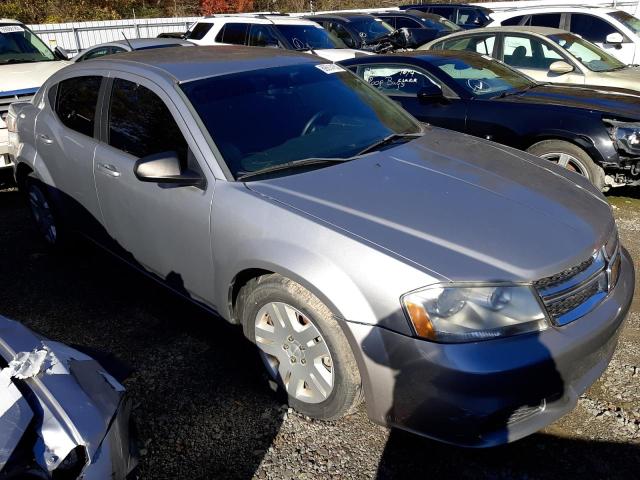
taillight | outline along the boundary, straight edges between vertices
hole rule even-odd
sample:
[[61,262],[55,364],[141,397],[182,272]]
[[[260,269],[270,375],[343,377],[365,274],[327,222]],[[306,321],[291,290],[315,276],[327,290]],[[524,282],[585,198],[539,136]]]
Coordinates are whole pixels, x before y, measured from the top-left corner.
[[6,123],[8,131],[14,133],[18,132],[17,131],[17,120],[15,116],[9,113],[10,114],[6,114],[4,119],[3,119]]

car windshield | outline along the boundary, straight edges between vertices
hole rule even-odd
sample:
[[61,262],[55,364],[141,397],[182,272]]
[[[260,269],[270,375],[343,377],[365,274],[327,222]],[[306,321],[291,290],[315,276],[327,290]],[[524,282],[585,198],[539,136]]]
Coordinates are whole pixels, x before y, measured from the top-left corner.
[[349,23],[350,27],[355,30],[363,41],[368,43],[373,42],[393,32],[394,30],[391,26],[382,20],[373,17],[369,18],[365,17],[360,17],[362,18],[351,19]]
[[344,45],[338,45],[320,25],[276,25],[275,27],[296,50],[323,49],[344,48]]
[[351,73],[333,64],[305,64],[238,73],[196,80],[184,83],[180,86],[197,112],[220,152],[232,174],[236,177],[267,168],[307,159],[347,159],[355,156],[370,146],[394,134],[419,134],[422,130],[417,122],[396,105]]
[[5,64],[24,63],[50,61],[55,60],[55,56],[47,46],[32,32],[24,26],[16,24],[0,24],[0,65]]
[[616,11],[609,13],[609,16],[619,21],[634,33],[635,35],[640,37],[640,19],[637,18],[624,11]]
[[589,42],[573,34],[561,34],[551,35],[547,37],[567,51],[581,62],[586,67],[590,70],[596,72],[603,72],[617,70],[625,68],[625,64],[615,58]]
[[467,92],[477,97],[483,98],[492,97],[508,93],[514,93],[537,85],[532,80],[502,63],[487,56],[475,55],[464,58],[434,58],[429,60],[431,64],[437,67]]

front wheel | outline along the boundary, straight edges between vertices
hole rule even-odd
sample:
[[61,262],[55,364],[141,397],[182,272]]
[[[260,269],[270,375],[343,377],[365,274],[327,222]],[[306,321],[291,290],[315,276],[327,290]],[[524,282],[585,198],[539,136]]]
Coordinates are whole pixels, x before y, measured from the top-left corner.
[[300,413],[314,418],[327,420],[338,418],[352,411],[361,402],[361,380],[354,357],[342,330],[328,308],[318,298],[296,283],[279,275],[273,274],[263,276],[250,282],[239,297],[243,299],[242,320],[245,334],[257,347],[268,373],[288,395],[289,405]]
[[546,140],[535,144],[526,150],[528,152],[547,160],[551,161],[566,169],[579,174],[585,177],[601,191],[606,191],[605,174],[603,169],[593,161],[586,151],[571,143],[560,140]]

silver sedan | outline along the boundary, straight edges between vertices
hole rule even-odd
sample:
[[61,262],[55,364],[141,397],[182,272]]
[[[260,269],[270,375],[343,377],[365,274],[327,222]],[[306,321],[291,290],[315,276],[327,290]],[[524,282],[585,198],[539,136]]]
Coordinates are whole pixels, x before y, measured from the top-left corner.
[[610,206],[586,179],[531,155],[476,138],[421,124],[355,75],[314,56],[278,50],[240,47],[199,47],[136,52],[76,64],[52,76],[32,102],[13,105],[9,122],[17,183],[26,194],[39,230],[51,247],[60,248],[78,231],[166,286],[241,328],[248,339],[256,344],[267,369],[301,414],[329,420],[350,412],[364,398],[372,420],[460,445],[491,446],[527,436],[572,409],[578,398],[607,367],[634,292],[634,270],[626,250],[619,244]]

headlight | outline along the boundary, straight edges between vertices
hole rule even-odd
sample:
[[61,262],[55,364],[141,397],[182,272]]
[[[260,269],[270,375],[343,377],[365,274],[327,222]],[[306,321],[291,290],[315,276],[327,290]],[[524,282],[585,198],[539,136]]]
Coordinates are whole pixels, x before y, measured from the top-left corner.
[[544,330],[549,326],[546,314],[533,287],[523,285],[505,285],[467,286],[463,284],[438,284],[402,296],[403,307],[411,323],[417,336],[434,341],[446,343],[457,343],[478,341]]
[[640,155],[640,123],[623,122],[614,120],[604,119],[605,122],[610,125],[609,133],[612,139],[620,150],[632,155]]

